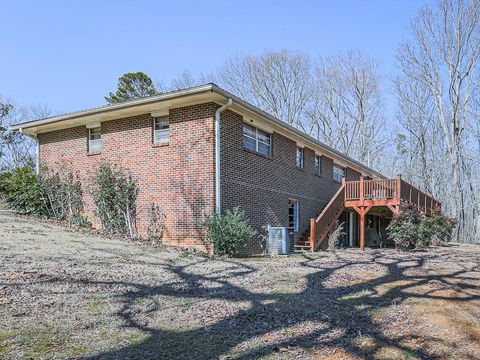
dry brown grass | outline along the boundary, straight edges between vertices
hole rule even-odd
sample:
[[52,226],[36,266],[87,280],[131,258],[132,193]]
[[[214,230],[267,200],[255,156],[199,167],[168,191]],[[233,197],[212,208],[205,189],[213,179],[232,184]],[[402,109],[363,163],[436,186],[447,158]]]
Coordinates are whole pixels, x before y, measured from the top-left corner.
[[176,359],[232,358],[391,359],[480,359],[480,296],[479,247],[473,245],[438,249],[404,254],[389,250],[368,250],[364,253],[354,250],[326,252],[308,256],[268,259],[211,260],[193,255],[79,233],[50,224],[0,213],[0,359],[98,358],[125,359],[129,358]]

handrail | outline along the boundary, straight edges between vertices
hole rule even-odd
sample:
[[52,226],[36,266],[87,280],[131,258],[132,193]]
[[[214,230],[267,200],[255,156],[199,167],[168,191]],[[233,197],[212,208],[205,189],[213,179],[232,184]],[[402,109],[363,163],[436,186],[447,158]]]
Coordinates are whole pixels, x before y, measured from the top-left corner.
[[345,193],[345,184],[344,182],[340,188],[325,207],[320,214],[316,219],[311,219],[310,236],[310,245],[311,251],[315,251],[327,235],[329,230],[343,209],[344,205]]

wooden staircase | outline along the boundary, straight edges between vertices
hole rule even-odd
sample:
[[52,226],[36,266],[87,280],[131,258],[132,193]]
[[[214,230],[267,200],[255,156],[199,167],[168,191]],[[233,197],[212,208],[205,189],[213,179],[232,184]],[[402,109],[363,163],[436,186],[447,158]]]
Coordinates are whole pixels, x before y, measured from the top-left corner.
[[345,208],[344,206],[345,194],[345,182],[343,182],[341,187],[321,212],[319,216],[315,219],[311,219],[309,228],[300,236],[298,241],[294,244],[294,251],[316,251],[321,247],[324,241],[333,231],[336,221],[341,215]]
[[294,251],[297,252],[311,251],[310,240],[310,225],[299,237],[295,244],[294,245]]

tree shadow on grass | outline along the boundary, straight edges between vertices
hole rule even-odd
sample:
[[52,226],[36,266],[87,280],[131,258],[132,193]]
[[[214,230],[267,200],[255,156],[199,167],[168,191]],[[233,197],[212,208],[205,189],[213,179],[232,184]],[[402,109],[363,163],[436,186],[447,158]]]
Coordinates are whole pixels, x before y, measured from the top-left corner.
[[[130,289],[120,294],[122,308],[114,315],[123,320],[126,329],[142,331],[146,336],[143,341],[89,357],[120,359],[128,358],[215,359],[228,355],[233,358],[248,359],[271,355],[285,349],[296,349],[300,351],[314,351],[324,347],[339,349],[349,354],[371,359],[379,348],[389,347],[421,359],[439,359],[422,348],[412,349],[406,346],[402,336],[387,336],[372,316],[372,311],[403,303],[408,299],[444,299],[461,302],[480,299],[478,286],[461,280],[472,279],[468,274],[480,269],[465,266],[446,275],[430,274],[420,270],[427,261],[442,261],[438,254],[427,253],[405,256],[400,256],[379,250],[370,256],[358,257],[353,259],[337,254],[334,262],[323,263],[322,258],[306,256],[301,260],[301,266],[307,271],[305,289],[297,293],[253,292],[232,282],[260,270],[243,262],[232,261],[227,272],[213,271],[207,274],[199,274],[191,270],[198,262],[187,265],[162,264],[164,271],[170,272],[177,280],[157,286],[124,282],[79,281],[83,283],[106,287],[122,285]],[[160,295],[177,298],[231,301],[249,303],[248,307],[216,322],[185,331],[150,327],[137,319],[133,310],[137,302]],[[358,282],[347,281],[332,287],[329,282],[341,272],[354,274],[360,266],[367,266],[374,263],[386,268],[386,272],[370,279]],[[456,295],[449,296],[433,290],[421,293],[414,290],[433,282],[449,288],[455,282]],[[361,345],[361,339],[374,339],[371,347]],[[205,283],[213,283],[215,287],[204,287]],[[423,336],[422,341],[431,341]],[[250,341],[249,347],[242,345]],[[267,340],[272,335],[273,341]]]

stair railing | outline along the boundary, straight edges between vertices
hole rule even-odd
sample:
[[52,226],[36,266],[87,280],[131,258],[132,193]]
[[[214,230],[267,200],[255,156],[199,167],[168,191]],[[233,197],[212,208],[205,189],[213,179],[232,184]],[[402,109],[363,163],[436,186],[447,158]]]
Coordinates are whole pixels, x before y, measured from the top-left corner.
[[344,207],[345,195],[345,180],[343,180],[342,185],[317,218],[310,220],[310,247],[312,252],[317,250],[342,212]]

